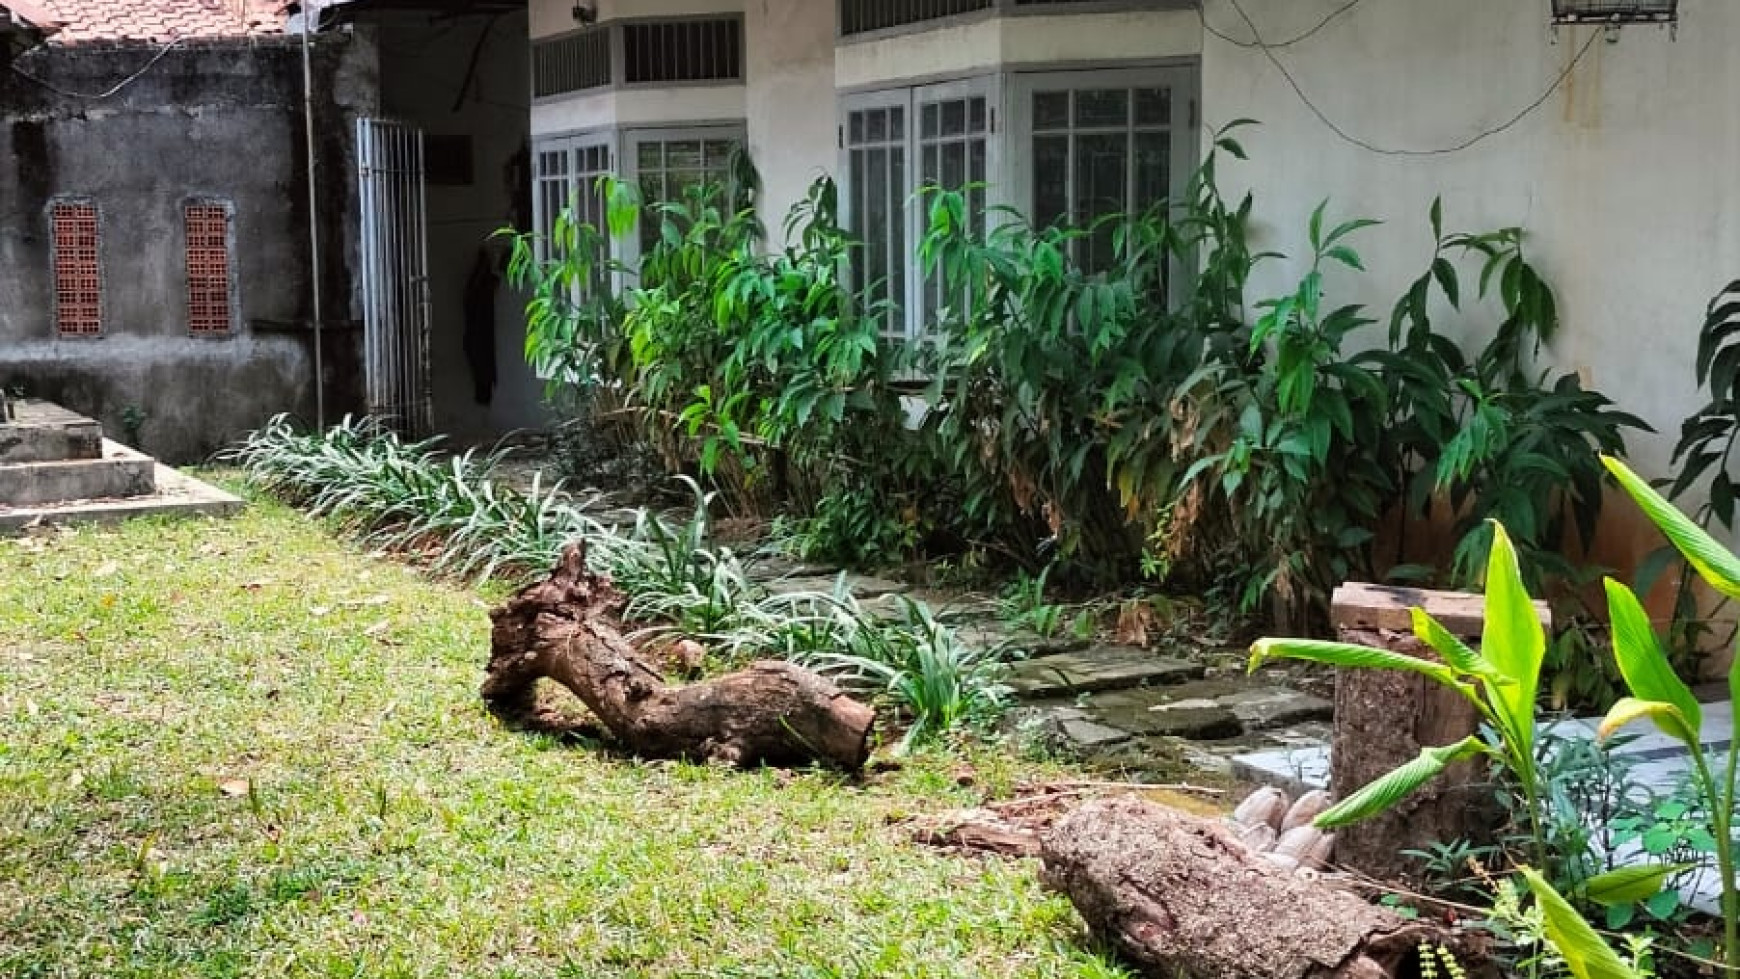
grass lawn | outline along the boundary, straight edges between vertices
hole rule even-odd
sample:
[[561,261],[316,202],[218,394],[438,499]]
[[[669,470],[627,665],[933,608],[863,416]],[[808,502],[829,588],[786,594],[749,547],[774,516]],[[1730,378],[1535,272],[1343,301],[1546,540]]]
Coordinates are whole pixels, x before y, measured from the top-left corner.
[[1040,891],[1032,864],[959,858],[907,845],[889,817],[970,803],[1032,770],[989,750],[970,757],[980,784],[961,789],[950,775],[960,757],[923,757],[858,785],[825,773],[732,772],[679,764],[643,764],[500,727],[474,694],[487,656],[488,593],[429,581],[405,567],[333,540],[318,523],[261,501],[233,522],[145,523],[0,543],[0,976],[586,977],[591,976],[877,977],[1106,976],[1123,974],[1084,945],[1069,903]]

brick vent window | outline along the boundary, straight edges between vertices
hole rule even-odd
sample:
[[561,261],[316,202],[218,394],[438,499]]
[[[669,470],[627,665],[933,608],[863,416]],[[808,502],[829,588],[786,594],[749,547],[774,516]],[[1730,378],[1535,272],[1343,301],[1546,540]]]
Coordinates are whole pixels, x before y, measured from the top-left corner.
[[190,332],[196,335],[221,335],[232,330],[232,312],[230,296],[229,211],[224,205],[213,203],[191,203],[184,207],[188,319]]
[[52,267],[55,295],[55,317],[58,333],[63,336],[97,336],[101,334],[101,284],[100,280],[98,215],[96,206],[88,202],[65,201],[54,203],[51,208]]

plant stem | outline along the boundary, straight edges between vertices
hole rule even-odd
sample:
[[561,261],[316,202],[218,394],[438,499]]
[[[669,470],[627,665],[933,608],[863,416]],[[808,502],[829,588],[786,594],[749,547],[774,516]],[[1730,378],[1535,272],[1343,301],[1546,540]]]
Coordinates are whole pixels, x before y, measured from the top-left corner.
[[1696,773],[1711,813],[1721,888],[1720,900],[1724,931],[1722,957],[1725,971],[1731,976],[1740,974],[1740,909],[1736,905],[1736,894],[1731,828],[1736,778],[1736,764],[1740,759],[1740,752],[1731,747],[1728,754],[1725,785],[1719,786],[1715,783],[1701,748],[1692,752]]

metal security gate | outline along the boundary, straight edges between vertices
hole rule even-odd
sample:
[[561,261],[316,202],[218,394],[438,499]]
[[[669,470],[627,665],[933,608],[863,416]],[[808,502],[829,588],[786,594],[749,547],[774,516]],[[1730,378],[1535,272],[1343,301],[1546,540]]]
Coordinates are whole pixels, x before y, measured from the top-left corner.
[[423,134],[420,129],[382,120],[359,118],[357,122],[364,329],[365,378],[368,413],[410,437],[428,435],[433,426],[430,362],[430,306]]

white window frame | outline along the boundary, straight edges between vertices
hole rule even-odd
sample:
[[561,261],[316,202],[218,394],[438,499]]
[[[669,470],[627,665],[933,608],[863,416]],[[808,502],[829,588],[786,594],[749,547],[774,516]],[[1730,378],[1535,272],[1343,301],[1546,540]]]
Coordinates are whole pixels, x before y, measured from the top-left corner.
[[904,254],[898,257],[904,273],[900,295],[891,297],[900,304],[898,330],[885,325],[880,333],[889,340],[919,341],[932,333],[932,327],[924,321],[924,270],[918,256],[928,205],[920,197],[924,138],[922,134],[922,109],[926,104],[984,97],[987,111],[985,183],[985,208],[990,209],[1004,204],[1006,184],[1002,164],[1002,141],[1004,133],[1001,74],[989,74],[928,84],[846,94],[839,100],[839,170],[842,188],[840,215],[844,227],[854,229],[858,216],[853,209],[856,188],[850,186],[852,144],[848,132],[852,112],[900,107],[904,112],[901,228],[904,234]]
[[[1031,149],[1033,138],[1033,95],[1042,91],[1111,89],[1166,88],[1170,93],[1171,112],[1165,129],[1170,137],[1168,200],[1179,201],[1200,161],[1196,120],[1199,74],[1197,65],[1176,63],[1150,66],[1013,72],[1008,85],[1008,137],[1015,142],[1009,153],[1011,160],[1010,186],[1013,204],[1022,214],[1033,217],[1035,173]],[[1065,179],[1073,218],[1075,207],[1075,154],[1072,150]],[[1132,202],[1137,175],[1133,166],[1126,174],[1125,207]],[[1077,132],[1072,123],[1069,133]]]
[[[618,172],[637,189],[642,185],[639,158],[641,147],[648,143],[664,143],[690,141],[710,142],[729,141],[742,148],[747,146],[746,124],[739,121],[678,126],[633,127],[621,130]],[[644,212],[629,233],[615,242],[624,261],[630,268],[638,268],[641,256],[640,221],[646,219]],[[655,203],[645,200],[643,204]]]
[[[533,223],[538,258],[544,262],[551,258],[549,243],[557,215],[576,200],[583,187],[589,192],[594,181],[599,177],[612,172],[619,158],[614,131],[594,131],[562,136],[536,138],[532,145]],[[543,154],[559,153],[565,158],[566,171],[555,178],[546,177],[542,171]],[[582,168],[582,154],[595,149],[604,151],[604,169]],[[559,181],[563,187],[559,202],[553,209],[546,199],[546,185]],[[593,225],[607,235],[606,215],[600,213]],[[577,301],[585,295],[589,284],[577,282]],[[619,286],[612,275],[611,288]]]

